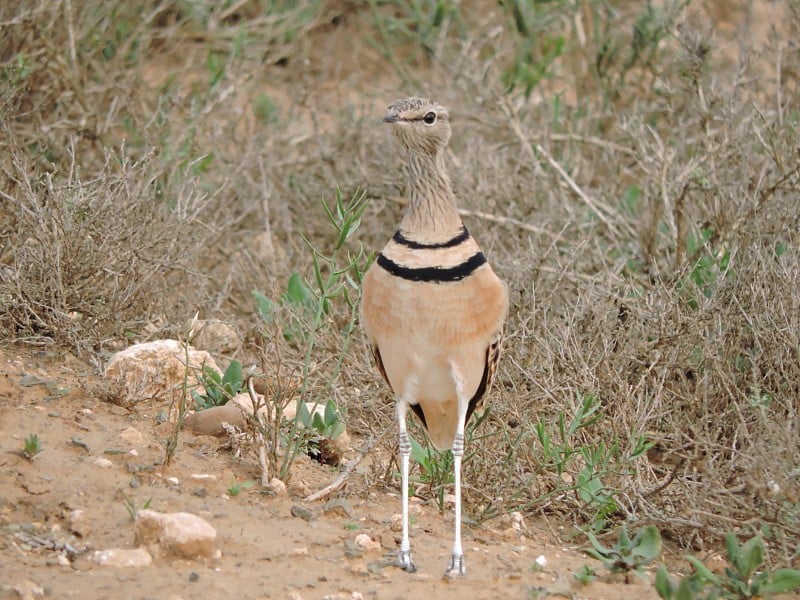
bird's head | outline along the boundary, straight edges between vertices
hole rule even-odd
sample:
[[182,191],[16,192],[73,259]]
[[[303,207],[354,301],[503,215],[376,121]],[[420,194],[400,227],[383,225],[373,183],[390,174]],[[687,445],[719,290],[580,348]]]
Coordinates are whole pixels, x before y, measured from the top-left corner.
[[448,143],[451,133],[448,112],[446,108],[430,100],[416,97],[411,97],[395,100],[388,107],[382,122],[391,124],[393,131],[405,148],[410,151],[425,152],[433,156],[437,155]]

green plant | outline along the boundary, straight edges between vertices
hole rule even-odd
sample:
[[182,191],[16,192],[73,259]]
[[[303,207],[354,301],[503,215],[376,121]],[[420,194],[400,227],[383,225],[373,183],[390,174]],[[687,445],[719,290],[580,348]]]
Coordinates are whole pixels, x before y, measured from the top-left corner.
[[597,573],[592,567],[588,565],[584,565],[581,569],[573,574],[576,580],[580,582],[581,584],[586,585],[591,582],[596,578]]
[[800,570],[785,568],[772,571],[758,569],[763,565],[765,549],[763,538],[759,533],[740,545],[735,533],[729,531],[725,537],[728,565],[721,576],[713,572],[694,556],[685,556],[686,560],[693,566],[694,571],[691,575],[684,577],[676,584],[669,576],[664,566],[661,566],[657,574],[655,584],[659,597],[665,600],[691,600],[702,597],[709,599],[723,598],[737,600],[766,597],[774,594],[787,593],[800,589]]
[[307,403],[303,402],[299,403],[296,419],[306,428],[314,431],[319,437],[331,440],[335,439],[345,431],[345,427],[343,419],[343,413],[332,398],[325,405],[323,415],[314,410],[313,414],[309,409]]
[[233,484],[227,490],[229,496],[234,497],[238,495],[243,490],[251,488],[255,485],[255,481],[247,481]]
[[[442,0],[368,0],[373,25],[379,41],[371,43],[377,47],[405,81],[414,82],[413,75],[404,63],[437,57],[441,53],[443,45],[453,29],[458,33],[463,30],[459,4]],[[396,47],[403,47],[407,51],[403,53],[395,53]],[[397,56],[407,57],[402,64]]]
[[[314,319],[317,306],[317,301],[311,289],[307,286],[299,272],[295,272],[289,277],[285,291],[281,295],[277,303],[259,292],[253,290],[252,295],[256,302],[256,311],[267,324],[279,319],[284,338],[298,346],[307,343],[309,331],[308,325],[309,321]],[[325,306],[323,311],[326,315],[328,311]]]
[[220,375],[216,370],[204,365],[199,378],[206,392],[202,394],[196,390],[192,390],[191,394],[196,410],[202,410],[216,406],[222,406],[246,388],[243,373],[240,361],[232,360],[224,374]]
[[511,0],[503,3],[510,15],[514,33],[514,62],[503,70],[502,79],[509,92],[519,87],[524,88],[524,96],[528,97],[541,80],[549,75],[556,61],[565,51],[566,37],[559,33],[552,33],[552,22],[562,17],[566,4],[561,2],[538,3],[521,0]]
[[280,112],[277,106],[270,96],[264,93],[259,93],[255,98],[253,102],[253,112],[259,122],[263,125],[275,124],[280,119]]
[[134,499],[130,497],[123,493],[123,504],[129,516],[131,521],[135,521],[137,514],[139,510],[145,510],[149,508],[152,501],[152,497],[148,498],[143,504],[141,508],[137,508]]
[[602,562],[606,568],[613,572],[624,572],[626,584],[631,572],[643,578],[643,568],[660,555],[662,544],[660,533],[654,525],[647,526],[639,530],[631,540],[624,523],[620,529],[618,540],[613,547],[605,547],[591,532],[587,533],[592,547],[583,549],[586,553]]
[[412,482],[428,486],[435,497],[440,510],[444,508],[445,492],[448,486],[454,484],[454,464],[452,451],[448,450],[440,452],[429,443],[424,446],[417,441],[413,436],[409,435],[411,446],[411,459],[419,465],[419,477],[412,479]]
[[[358,305],[362,280],[373,259],[373,254],[365,252],[362,245],[358,243],[356,251],[350,250],[351,239],[360,226],[363,213],[367,205],[366,192],[357,189],[348,201],[338,188],[333,208],[322,198],[322,207],[328,222],[337,234],[332,250],[323,251],[301,234],[306,246],[311,250],[313,271],[311,282],[307,282],[299,273],[294,273],[290,278],[286,291],[277,302],[258,292],[253,293],[256,303],[256,309],[266,327],[282,331],[284,339],[296,346],[303,354],[299,377],[302,382],[291,394],[297,394],[298,410],[297,417],[284,426],[280,410],[271,411],[272,423],[258,423],[259,432],[265,443],[269,458],[263,462],[276,465],[277,477],[285,478],[296,456],[308,450],[314,439],[335,439],[344,429],[341,410],[333,400],[328,401],[323,415],[312,414],[307,405],[316,406],[317,402],[309,401],[312,360],[319,336],[335,322],[329,317],[340,300],[346,311],[346,323],[343,328],[336,328],[335,334],[339,340],[339,352],[329,363],[332,367],[322,387],[314,388],[315,398],[325,393],[336,381],[353,335],[357,328]],[[273,363],[280,372],[280,351],[277,363],[261,355],[265,368]],[[279,461],[277,450],[280,441],[286,449]],[[276,407],[284,402],[276,396],[273,403]],[[281,381],[281,374],[276,372],[276,379]]]
[[23,457],[30,461],[43,450],[40,440],[36,434],[31,434],[25,439],[22,454]]

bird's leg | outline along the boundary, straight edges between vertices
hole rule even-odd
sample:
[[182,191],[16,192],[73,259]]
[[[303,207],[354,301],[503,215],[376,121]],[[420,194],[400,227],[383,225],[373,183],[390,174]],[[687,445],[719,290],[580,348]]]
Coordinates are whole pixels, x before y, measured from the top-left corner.
[[464,576],[466,571],[461,540],[461,467],[464,450],[464,436],[466,416],[468,402],[463,393],[463,381],[458,368],[455,364],[451,364],[451,369],[456,389],[457,396],[458,416],[457,427],[452,449],[454,460],[455,510],[455,528],[453,552],[446,573],[447,577]]
[[401,459],[402,501],[402,537],[399,555],[399,566],[408,572],[415,572],[416,568],[411,558],[409,536],[409,514],[408,491],[409,460],[411,451],[411,446],[406,427],[406,417],[408,404],[401,398],[397,403],[397,413],[399,424],[399,447]]

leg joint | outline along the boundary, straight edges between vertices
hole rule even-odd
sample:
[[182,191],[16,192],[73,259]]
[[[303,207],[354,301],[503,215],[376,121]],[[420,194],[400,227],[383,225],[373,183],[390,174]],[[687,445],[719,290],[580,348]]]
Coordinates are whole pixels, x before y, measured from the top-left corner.
[[462,433],[458,433],[455,437],[452,449],[454,456],[463,456],[464,452],[464,436]]

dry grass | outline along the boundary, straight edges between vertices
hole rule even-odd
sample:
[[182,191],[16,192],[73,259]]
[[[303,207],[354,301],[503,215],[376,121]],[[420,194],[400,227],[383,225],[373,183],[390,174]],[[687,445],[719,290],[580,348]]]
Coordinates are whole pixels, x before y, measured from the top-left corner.
[[[405,176],[377,123],[383,104],[408,91],[434,94],[455,113],[450,168],[470,226],[513,291],[509,335],[491,414],[474,433],[465,477],[473,515],[487,517],[513,509],[566,516],[578,526],[602,529],[624,518],[655,522],[664,534],[694,549],[716,543],[727,529],[765,530],[773,563],[799,562],[800,502],[800,259],[798,140],[800,74],[800,8],[795,0],[770,3],[779,28],[757,43],[742,34],[732,52],[708,15],[722,19],[727,2],[688,12],[669,1],[650,15],[635,2],[613,11],[598,3],[531,5],[519,15],[479,1],[438,16],[414,13],[409,4],[295,2],[278,6],[252,1],[221,8],[165,1],[134,8],[125,3],[41,3],[0,9],[1,182],[0,319],[6,340],[51,340],[101,354],[106,343],[178,332],[194,312],[238,322],[254,345],[280,344],[284,363],[303,363],[303,350],[280,339],[262,340],[250,293],[253,288],[276,298],[293,270],[309,275],[310,254],[297,235],[299,229],[323,249],[334,243],[318,199],[366,186],[371,199],[358,237],[368,247],[379,248],[400,216]],[[393,413],[362,345],[355,339],[338,378],[332,379],[349,312],[337,303],[317,338],[308,394],[332,395],[347,409],[350,429],[367,434],[392,424]],[[568,428],[587,397],[596,399],[596,411],[570,433]]]

